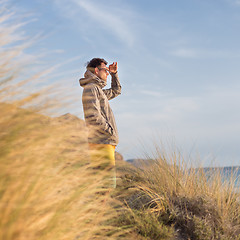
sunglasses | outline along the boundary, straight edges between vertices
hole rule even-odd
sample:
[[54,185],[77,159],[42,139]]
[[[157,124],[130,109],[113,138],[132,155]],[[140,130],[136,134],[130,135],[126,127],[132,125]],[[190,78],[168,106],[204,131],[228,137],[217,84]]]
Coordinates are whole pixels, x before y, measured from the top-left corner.
[[100,70],[104,70],[106,73],[109,72],[108,68],[97,68]]

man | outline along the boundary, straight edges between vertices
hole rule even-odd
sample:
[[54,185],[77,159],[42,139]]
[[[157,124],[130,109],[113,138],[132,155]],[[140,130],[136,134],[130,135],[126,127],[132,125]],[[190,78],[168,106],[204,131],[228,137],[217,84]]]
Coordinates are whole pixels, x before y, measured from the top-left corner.
[[[82,98],[85,119],[89,132],[88,137],[89,147],[91,151],[91,159],[93,164],[98,168],[107,169],[112,172],[111,186],[116,188],[115,158],[114,153],[119,140],[118,139],[118,134],[114,116],[109,104],[109,100],[110,100],[121,94],[121,86],[119,80],[117,70],[118,72],[117,61],[107,67],[107,63],[104,59],[98,58],[93,58],[87,65],[87,70],[84,75],[84,78],[80,78],[80,86],[84,87]],[[107,84],[107,78],[110,73],[111,77],[111,89],[103,89]]]

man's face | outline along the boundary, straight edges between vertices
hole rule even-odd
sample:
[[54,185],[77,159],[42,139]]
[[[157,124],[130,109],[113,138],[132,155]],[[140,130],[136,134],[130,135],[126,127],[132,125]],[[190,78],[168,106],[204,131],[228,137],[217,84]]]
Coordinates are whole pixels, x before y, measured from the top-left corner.
[[95,68],[95,74],[100,78],[105,81],[107,81],[107,78],[109,74],[107,66],[103,63],[101,63],[101,65],[97,68]]

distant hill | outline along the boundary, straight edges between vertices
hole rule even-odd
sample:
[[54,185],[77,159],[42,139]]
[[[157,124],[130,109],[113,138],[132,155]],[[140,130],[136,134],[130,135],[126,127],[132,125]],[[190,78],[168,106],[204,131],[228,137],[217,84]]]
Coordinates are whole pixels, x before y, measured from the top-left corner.
[[[227,174],[231,174],[231,172],[239,172],[239,176],[240,174],[240,166],[226,166],[222,167],[204,167],[200,169],[204,169],[204,171],[209,171],[207,172],[215,171],[220,170],[218,171],[223,171]],[[150,166],[157,160],[151,159],[129,159],[125,161],[131,164],[136,167],[140,167],[141,168],[144,164],[145,168],[146,166]],[[200,168],[195,168],[195,170],[198,170]]]
[[136,167],[140,168],[152,166],[151,165],[156,161],[152,159],[129,159],[125,161],[131,164]]

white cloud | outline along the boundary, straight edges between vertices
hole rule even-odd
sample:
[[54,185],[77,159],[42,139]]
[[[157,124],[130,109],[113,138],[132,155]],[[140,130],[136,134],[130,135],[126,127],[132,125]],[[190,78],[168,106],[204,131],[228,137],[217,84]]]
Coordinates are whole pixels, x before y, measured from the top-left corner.
[[158,91],[146,90],[140,90],[140,94],[149,95],[149,96],[158,97],[162,97],[166,95],[167,94],[164,94]]
[[[63,0],[57,1],[54,3],[63,10],[66,15],[75,21],[81,21],[81,25],[82,23],[81,12],[83,9],[91,20],[94,20],[94,27],[87,19],[84,21],[85,27],[89,24],[88,29],[90,31],[94,31],[95,28],[101,28],[109,33],[114,35],[118,39],[119,39],[127,45],[132,46],[135,40],[135,37],[130,27],[131,23],[132,22],[128,21],[129,16],[131,16],[135,13],[126,12],[123,8],[119,7],[113,7],[109,4],[107,5],[102,2],[98,1],[94,2],[95,1],[73,0],[67,1]],[[68,7],[70,3],[74,5],[66,8],[66,4]]]
[[227,2],[233,5],[237,5],[240,6],[240,0],[224,0]]
[[216,50],[208,49],[186,48],[182,47],[184,48],[179,48],[169,52],[170,55],[182,58],[198,59],[201,58],[231,58],[240,57],[240,53],[237,51],[233,52],[224,50]]
[[232,1],[235,5],[239,5],[240,7],[240,0],[236,0]]
[[179,48],[181,49],[173,50],[175,51],[171,52],[171,55],[178,56],[176,57],[189,58],[196,58],[200,55],[199,54],[196,50],[183,48]]

